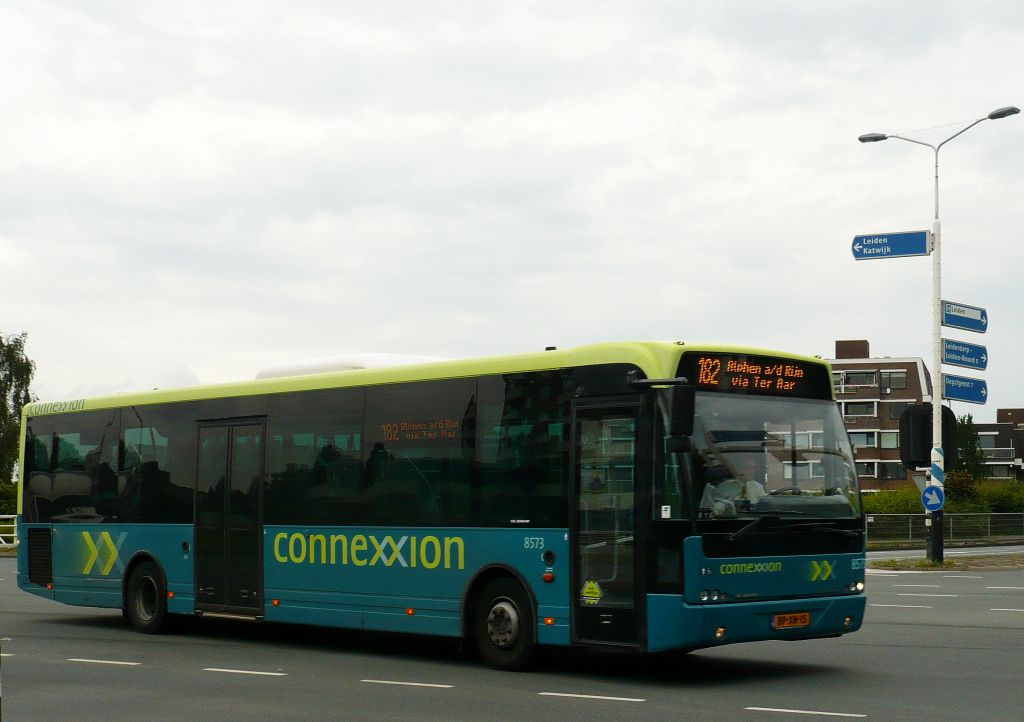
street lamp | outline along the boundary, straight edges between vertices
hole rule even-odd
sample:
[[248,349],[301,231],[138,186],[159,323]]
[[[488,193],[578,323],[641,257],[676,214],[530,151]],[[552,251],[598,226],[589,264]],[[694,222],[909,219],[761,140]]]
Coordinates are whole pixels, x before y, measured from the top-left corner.
[[[939,216],[939,194],[938,153],[942,146],[983,121],[1001,119],[1020,113],[1019,107],[1007,106],[992,111],[986,116],[973,121],[955,133],[936,145],[896,134],[869,133],[859,136],[858,140],[863,143],[878,142],[893,138],[929,147],[934,151],[934,216],[932,230],[933,243],[932,254],[932,327],[933,344],[932,421],[932,444],[930,485],[942,486],[944,481],[944,465],[942,445],[942,410],[941,406],[943,389],[942,371],[941,308],[941,230]],[[928,557],[932,562],[943,563],[942,510],[932,513],[932,525]]]

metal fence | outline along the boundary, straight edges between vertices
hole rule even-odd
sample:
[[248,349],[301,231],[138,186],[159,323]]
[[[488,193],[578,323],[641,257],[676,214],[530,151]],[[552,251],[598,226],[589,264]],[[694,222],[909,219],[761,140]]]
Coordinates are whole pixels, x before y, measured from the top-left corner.
[[[945,513],[943,519],[943,536],[946,541],[957,543],[1024,543],[1024,513]],[[867,518],[867,534],[870,547],[904,545],[925,546],[930,531],[925,522],[927,516],[923,514],[869,514]]]
[[16,547],[18,544],[16,519],[16,515],[0,515],[0,548],[5,548]]

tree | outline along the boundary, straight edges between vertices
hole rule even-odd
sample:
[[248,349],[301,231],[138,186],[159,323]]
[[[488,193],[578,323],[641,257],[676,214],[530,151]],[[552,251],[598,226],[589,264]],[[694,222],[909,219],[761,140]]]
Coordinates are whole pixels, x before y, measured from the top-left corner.
[[25,354],[26,333],[6,336],[0,334],[0,483],[6,483],[13,478],[13,471],[18,457],[20,429],[20,418],[22,407],[31,400],[29,388],[34,373],[35,365]]
[[958,418],[956,427],[957,443],[957,451],[956,458],[950,468],[951,471],[962,471],[967,473],[973,478],[985,478],[985,473],[984,455],[980,445],[979,436],[971,414],[967,414]]

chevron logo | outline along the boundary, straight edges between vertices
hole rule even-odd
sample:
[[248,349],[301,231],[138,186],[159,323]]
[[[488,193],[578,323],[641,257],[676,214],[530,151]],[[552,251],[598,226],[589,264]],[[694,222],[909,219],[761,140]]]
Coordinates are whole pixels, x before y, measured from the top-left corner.
[[[124,565],[119,556],[119,551],[128,533],[123,532],[118,536],[116,542],[106,530],[97,535],[99,540],[95,541],[89,531],[81,531],[89,556],[82,571],[82,575],[90,575],[94,568],[103,576],[108,576],[115,565],[123,573]],[[105,553],[105,560],[102,565],[98,564],[102,549]]]
[[812,574],[811,575],[810,581],[825,581],[833,577],[833,566],[828,560],[824,560],[819,563],[818,561],[811,561]]

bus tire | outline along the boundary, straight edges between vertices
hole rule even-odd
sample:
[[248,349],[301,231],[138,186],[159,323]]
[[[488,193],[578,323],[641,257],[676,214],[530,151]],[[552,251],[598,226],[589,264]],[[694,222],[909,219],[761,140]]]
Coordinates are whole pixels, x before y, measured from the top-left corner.
[[501,577],[487,583],[477,598],[474,619],[474,633],[477,649],[482,659],[494,668],[512,671],[521,671],[527,667],[534,653],[534,612],[525,592],[519,583],[509,577]]
[[134,568],[129,578],[125,599],[124,614],[134,629],[147,634],[156,634],[165,630],[168,620],[166,587],[162,577],[155,563],[148,561],[143,561]]

